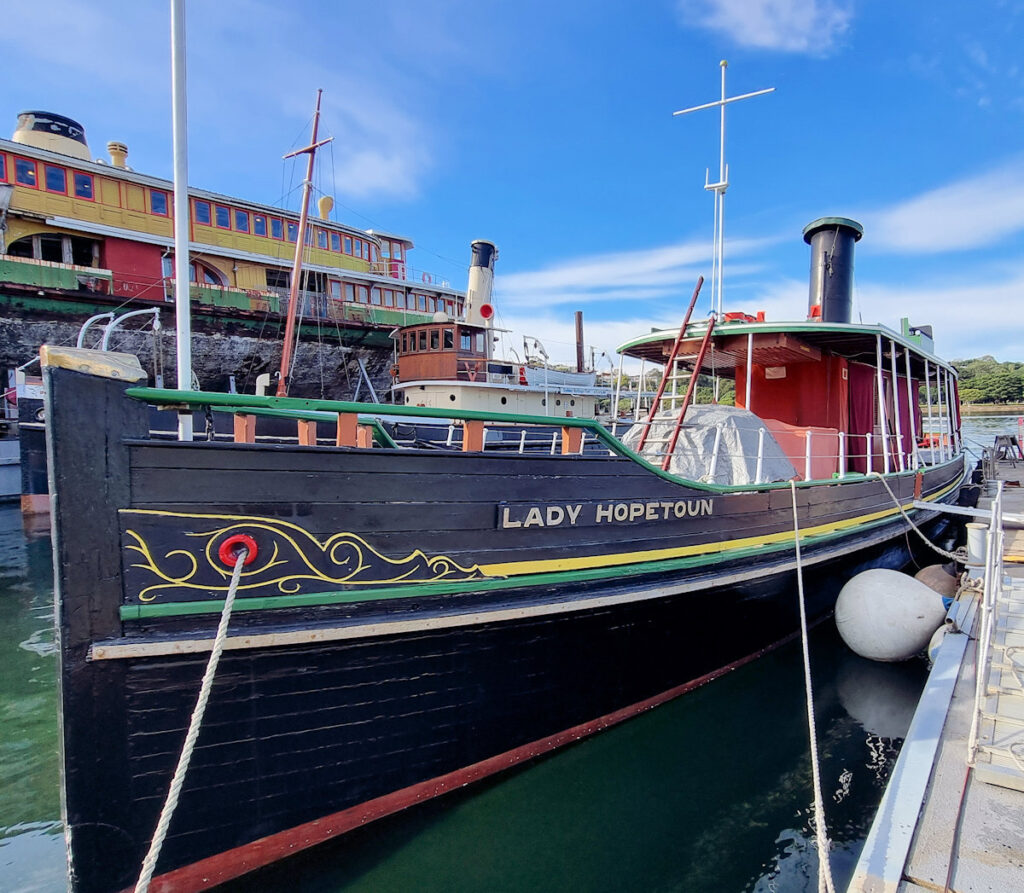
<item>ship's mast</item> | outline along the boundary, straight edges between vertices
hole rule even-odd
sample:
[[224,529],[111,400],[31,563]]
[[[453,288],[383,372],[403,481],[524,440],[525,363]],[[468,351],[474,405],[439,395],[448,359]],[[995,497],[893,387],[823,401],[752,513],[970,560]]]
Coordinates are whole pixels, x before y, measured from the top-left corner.
[[[192,390],[189,239],[189,209],[188,186],[185,33],[185,0],[172,0],[172,82],[173,146],[175,279],[174,284],[176,323],[177,386],[179,390]],[[179,439],[190,442],[193,435],[191,413],[180,413],[178,417]]]
[[289,297],[283,346],[276,396],[281,397],[287,396],[292,357],[296,336],[295,328],[300,287],[302,256],[305,245],[305,237],[316,149],[332,140],[330,138],[317,142],[322,89],[318,89],[310,145],[283,156],[285,159],[306,153],[308,157],[306,174],[303,184],[301,210],[297,234],[295,254],[290,284]]
[[720,316],[723,311],[724,216],[724,198],[728,185],[728,166],[725,161],[725,125],[726,105],[733,102],[773,92],[775,88],[769,88],[733,97],[726,97],[726,75],[727,61],[723,59],[720,63],[721,71],[721,98],[716,101],[677,111],[672,114],[677,116],[713,107],[720,107],[720,159],[719,178],[716,183],[709,183],[709,170],[706,174],[705,189],[715,194],[714,207],[713,264],[712,271],[712,306]]

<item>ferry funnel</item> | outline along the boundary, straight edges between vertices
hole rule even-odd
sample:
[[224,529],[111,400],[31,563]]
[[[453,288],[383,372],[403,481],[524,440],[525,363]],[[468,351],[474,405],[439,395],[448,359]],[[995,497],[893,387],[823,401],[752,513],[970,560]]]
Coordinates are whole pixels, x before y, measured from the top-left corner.
[[863,236],[863,227],[856,220],[840,217],[823,217],[807,225],[803,231],[804,240],[811,246],[810,283],[808,318],[831,322],[847,323],[852,321],[852,294],[854,259],[854,244]]
[[91,158],[82,125],[67,117],[40,110],[30,110],[19,113],[16,129],[12,137],[13,142],[59,153],[90,162]]
[[494,310],[490,302],[492,293],[494,265],[497,258],[497,248],[492,242],[484,240],[476,240],[471,243],[472,255],[465,306],[465,321],[469,324],[488,327],[492,325]]

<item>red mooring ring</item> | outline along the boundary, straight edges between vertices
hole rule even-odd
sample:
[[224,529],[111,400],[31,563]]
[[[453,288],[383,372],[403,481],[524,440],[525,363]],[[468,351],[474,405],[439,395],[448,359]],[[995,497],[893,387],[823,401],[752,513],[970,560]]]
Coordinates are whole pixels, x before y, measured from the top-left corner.
[[235,534],[225,539],[218,548],[218,556],[222,563],[233,568],[236,564],[238,555],[244,547],[249,553],[244,560],[243,565],[249,565],[257,558],[258,547],[253,537],[243,534]]

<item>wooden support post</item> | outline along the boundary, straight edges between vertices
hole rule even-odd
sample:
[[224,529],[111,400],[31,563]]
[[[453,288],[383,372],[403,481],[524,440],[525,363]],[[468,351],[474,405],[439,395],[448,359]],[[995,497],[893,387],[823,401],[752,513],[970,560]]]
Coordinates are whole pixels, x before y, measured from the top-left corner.
[[234,441],[237,443],[255,443],[255,438],[256,416],[249,414],[243,414],[239,413],[234,415]]
[[359,425],[357,431],[357,447],[365,449],[369,449],[373,447],[374,437],[374,429],[372,425]]
[[336,445],[353,447],[357,445],[358,414],[352,413],[339,413],[337,417],[337,426]]
[[576,427],[562,426],[562,454],[566,455],[579,453],[582,441],[582,429]]
[[463,451],[482,451],[484,448],[484,425],[483,421],[475,420],[466,420],[463,424],[463,442],[462,447]]
[[317,446],[317,424],[315,420],[299,419],[297,423],[298,431],[298,441],[299,445],[308,446]]

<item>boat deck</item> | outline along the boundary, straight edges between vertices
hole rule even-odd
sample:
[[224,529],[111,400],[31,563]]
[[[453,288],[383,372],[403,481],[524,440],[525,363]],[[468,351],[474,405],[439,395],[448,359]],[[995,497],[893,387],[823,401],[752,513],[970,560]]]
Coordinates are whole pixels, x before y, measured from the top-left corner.
[[[1024,462],[1001,459],[990,465],[990,477],[1003,481],[1004,549],[1004,584],[991,638],[991,665],[981,706],[977,756],[969,767],[970,736],[975,713],[979,640],[983,622],[976,592],[962,595],[949,612],[959,630],[946,635],[848,890],[867,893],[938,891],[1024,890],[1024,776],[1024,640],[1024,525],[1012,517],[1024,518]],[[992,503],[992,483],[978,508],[989,509]]]

